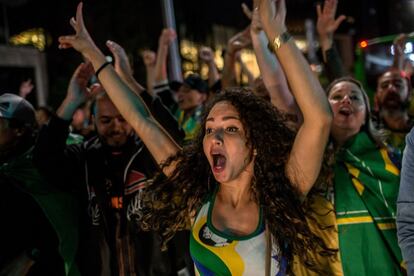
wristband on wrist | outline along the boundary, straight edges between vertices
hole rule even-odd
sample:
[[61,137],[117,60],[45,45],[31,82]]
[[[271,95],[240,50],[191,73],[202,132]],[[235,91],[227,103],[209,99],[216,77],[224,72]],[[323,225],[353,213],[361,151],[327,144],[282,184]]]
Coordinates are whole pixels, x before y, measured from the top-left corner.
[[98,79],[99,76],[99,73],[107,66],[112,63],[109,61],[104,62],[97,70],[96,69],[95,75]]
[[292,37],[287,31],[286,31],[281,34],[276,36],[272,41],[269,41],[268,46],[269,50],[274,53],[284,44],[289,41]]

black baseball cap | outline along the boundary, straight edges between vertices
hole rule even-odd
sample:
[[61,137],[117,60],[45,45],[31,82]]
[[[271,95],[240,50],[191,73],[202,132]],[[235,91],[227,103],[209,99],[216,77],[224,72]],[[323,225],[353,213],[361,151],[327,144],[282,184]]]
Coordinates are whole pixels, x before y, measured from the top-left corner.
[[182,82],[176,80],[172,80],[174,81],[169,82],[169,86],[172,91],[177,92],[179,89],[183,84]]
[[197,74],[190,74],[184,79],[183,84],[186,85],[192,89],[199,91],[201,93],[208,93],[208,84]]
[[0,117],[8,119],[13,119],[25,125],[25,126],[32,127],[36,125],[35,109],[33,107],[28,101],[21,97],[17,95],[9,93],[5,93],[0,96]]

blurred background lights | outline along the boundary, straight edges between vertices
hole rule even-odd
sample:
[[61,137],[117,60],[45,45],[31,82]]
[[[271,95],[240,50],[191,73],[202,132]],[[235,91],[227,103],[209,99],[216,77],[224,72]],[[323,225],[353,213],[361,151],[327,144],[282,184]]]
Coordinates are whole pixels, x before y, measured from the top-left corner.
[[44,29],[40,28],[34,28],[22,32],[16,35],[12,36],[9,40],[9,41],[11,45],[20,46],[33,46],[41,51],[43,51],[46,47],[47,46],[51,45],[51,41],[52,41],[51,37],[46,33]]

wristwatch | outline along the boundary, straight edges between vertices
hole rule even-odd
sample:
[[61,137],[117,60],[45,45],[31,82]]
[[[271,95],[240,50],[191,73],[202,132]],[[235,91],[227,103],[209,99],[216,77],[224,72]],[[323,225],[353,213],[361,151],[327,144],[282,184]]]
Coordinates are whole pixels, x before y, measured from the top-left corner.
[[285,43],[289,41],[292,37],[286,30],[285,32],[277,36],[272,40],[274,41],[269,41],[268,46],[269,50],[274,53],[276,53],[276,49],[277,50]]

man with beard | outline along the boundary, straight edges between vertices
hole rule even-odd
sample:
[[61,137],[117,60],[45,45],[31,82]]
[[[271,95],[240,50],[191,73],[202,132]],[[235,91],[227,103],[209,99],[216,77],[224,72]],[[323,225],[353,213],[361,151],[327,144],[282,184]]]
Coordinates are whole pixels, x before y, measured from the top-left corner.
[[[126,122],[105,92],[101,90],[96,96],[92,108],[92,118],[98,135],[81,144],[65,145],[71,118],[77,107],[86,100],[88,93],[87,83],[94,72],[90,63],[80,65],[71,79],[66,97],[57,111],[56,117],[52,117],[48,124],[41,129],[35,151],[35,161],[43,175],[57,183],[63,188],[71,190],[76,193],[81,202],[81,227],[77,261],[82,275],[176,275],[177,271],[184,266],[183,253],[174,251],[175,247],[171,245],[168,252],[162,252],[156,233],[140,231],[137,221],[138,212],[141,207],[139,197],[145,186],[159,169],[148,151],[135,134],[131,126]],[[167,130],[178,129],[177,125],[163,125]],[[159,105],[159,101],[147,103],[150,108]],[[187,248],[184,244],[180,248]]]
[[390,68],[379,77],[377,83],[377,88],[374,99],[374,111],[378,129],[385,129],[391,131],[387,142],[391,145],[399,149],[403,149],[405,136],[410,130],[413,125],[413,121],[408,112],[411,94],[411,85],[409,79],[405,76],[404,72],[394,68]]

